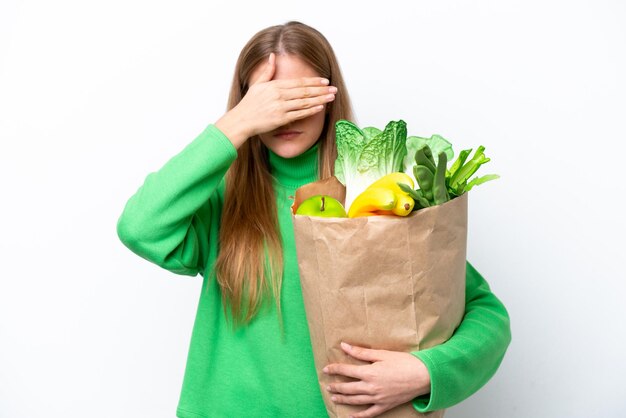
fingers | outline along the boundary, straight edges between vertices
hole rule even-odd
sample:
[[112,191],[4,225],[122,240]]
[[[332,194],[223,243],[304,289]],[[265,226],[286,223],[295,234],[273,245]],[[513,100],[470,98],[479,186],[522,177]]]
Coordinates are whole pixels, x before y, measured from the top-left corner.
[[282,99],[284,100],[283,105],[288,117],[293,120],[304,118],[312,115],[322,110],[326,104],[335,100],[336,87],[332,86],[328,87],[302,87],[290,89],[283,89],[280,94]]
[[321,77],[300,77],[302,78],[286,79],[276,80],[272,81],[276,84],[276,86],[282,89],[290,89],[304,87],[314,87],[329,86],[329,80],[325,78]]
[[366,395],[372,395],[375,393],[374,389],[372,385],[363,381],[356,381],[352,382],[336,382],[330,383],[327,387],[327,391],[334,394],[353,395],[365,394]]
[[288,101],[284,104],[286,112],[295,111],[312,108],[320,105],[324,105],[335,100],[335,96],[331,94],[332,95],[319,96],[314,98],[304,99],[296,99]]
[[284,111],[285,118],[282,122],[283,125],[297,120],[306,118],[324,110],[326,104],[335,100],[335,94],[329,94],[327,95],[304,99],[296,99],[283,102],[282,106],[281,106]]
[[283,125],[318,114],[323,111],[328,103],[334,101],[337,88],[329,85],[329,80],[322,77],[304,77],[293,79],[272,79],[277,75],[276,58],[275,54],[271,54],[266,64],[255,72],[255,76],[250,81],[250,87],[241,101],[236,107],[241,114],[254,115],[254,117],[248,119],[248,125],[245,130],[252,135],[271,131]]
[[330,94],[335,95],[337,92],[337,88],[333,86],[306,86],[304,87],[282,88],[280,92],[280,96],[285,100],[290,100],[304,98],[316,97]]
[[353,365],[349,364],[335,363],[334,364],[330,364],[323,368],[323,372],[330,375],[341,375],[361,380],[365,379],[365,372],[362,367],[368,367],[366,366]]
[[375,417],[381,414],[391,408],[385,407],[384,407],[378,404],[373,405],[364,411],[359,412],[351,415],[352,418],[370,418]]
[[348,395],[350,396],[342,395],[331,395],[331,401],[342,404],[355,405],[373,404],[375,402],[372,397],[373,396],[367,395]]
[[330,400],[335,403],[351,405],[371,405],[368,409],[349,415],[353,418],[370,418],[375,417],[390,409],[393,405],[377,403],[376,399],[372,396],[368,395],[355,395],[351,396],[337,395],[332,395]]
[[274,75],[275,71],[275,54],[271,52],[269,58],[259,78],[255,80],[251,85],[270,81]]
[[368,409],[349,415],[353,418],[368,418],[375,417],[390,409],[394,406],[392,405],[381,403],[376,403],[378,402],[376,397],[371,395],[349,395],[333,394],[331,397],[331,401],[338,404],[357,405],[371,405]]
[[352,346],[346,343],[342,342],[340,347],[349,355],[360,360],[371,362],[375,362],[380,361],[384,359],[384,350],[374,350],[356,346]]
[[323,110],[325,105],[319,105],[310,108],[288,112],[284,121],[280,126],[292,122],[296,120],[303,119],[313,115]]

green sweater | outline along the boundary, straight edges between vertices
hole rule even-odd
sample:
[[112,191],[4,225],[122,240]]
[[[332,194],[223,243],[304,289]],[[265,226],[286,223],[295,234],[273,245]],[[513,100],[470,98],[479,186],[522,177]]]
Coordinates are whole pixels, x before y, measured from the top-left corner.
[[[317,379],[301,291],[290,208],[292,197],[297,187],[316,180],[317,162],[317,146],[292,159],[284,159],[270,152],[270,162],[275,184],[279,225],[283,243],[284,273],[281,296],[284,323],[282,333],[274,305],[263,311],[246,326],[235,331],[224,314],[219,286],[209,273],[218,251],[218,232],[224,192],[224,175],[237,156],[236,149],[224,134],[213,125],[209,125],[201,134],[157,171],[149,174],[142,185],[128,201],[118,221],[117,232],[120,239],[134,253],[176,274],[194,276],[201,274],[204,278],[192,335],[177,413],[182,418],[254,416],[258,417],[327,416]],[[413,353],[425,363],[430,373],[432,385],[430,395],[416,399],[414,405],[421,412],[445,408],[464,400],[486,383],[499,366],[510,340],[509,319],[506,310],[477,271],[468,263],[467,267],[466,312],[464,320],[450,340],[440,346]]]

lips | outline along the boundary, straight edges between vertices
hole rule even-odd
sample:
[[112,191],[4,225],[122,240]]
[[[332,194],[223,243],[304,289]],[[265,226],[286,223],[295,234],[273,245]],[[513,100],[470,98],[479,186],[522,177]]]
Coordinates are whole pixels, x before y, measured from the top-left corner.
[[280,131],[274,135],[277,138],[285,140],[296,138],[298,136],[303,132],[300,131],[290,130],[286,130],[284,131]]

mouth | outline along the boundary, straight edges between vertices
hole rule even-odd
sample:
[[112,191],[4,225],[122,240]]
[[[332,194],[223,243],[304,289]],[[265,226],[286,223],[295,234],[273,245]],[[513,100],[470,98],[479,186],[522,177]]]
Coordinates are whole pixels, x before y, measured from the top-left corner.
[[275,137],[282,140],[289,140],[298,137],[302,132],[300,131],[290,130],[286,130],[284,131],[280,131],[273,136]]

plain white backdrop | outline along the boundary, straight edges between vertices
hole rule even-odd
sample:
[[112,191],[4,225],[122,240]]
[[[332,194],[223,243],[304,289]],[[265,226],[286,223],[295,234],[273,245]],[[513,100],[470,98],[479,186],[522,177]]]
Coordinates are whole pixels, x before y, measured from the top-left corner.
[[405,119],[411,135],[442,134],[459,149],[485,145],[492,160],[483,170],[500,174],[501,178],[471,191],[468,258],[488,280],[511,314],[513,342],[496,376],[471,398],[448,410],[447,418],[626,417],[626,275],[624,271],[626,225],[623,214],[626,99],[626,3],[617,0],[561,1],[314,2],[154,1],[2,0],[0,7],[0,262],[0,418],[112,417],[174,417],[202,279],[170,274],[134,255],[118,241],[115,225],[124,205],[149,172],[156,170],[223,114],[236,57],[248,38],[264,27],[297,19],[318,28],[329,39],[339,58],[360,125],[383,127],[390,120]]

